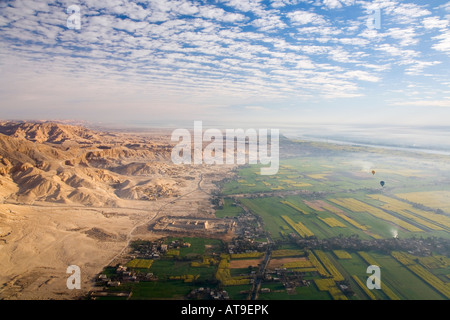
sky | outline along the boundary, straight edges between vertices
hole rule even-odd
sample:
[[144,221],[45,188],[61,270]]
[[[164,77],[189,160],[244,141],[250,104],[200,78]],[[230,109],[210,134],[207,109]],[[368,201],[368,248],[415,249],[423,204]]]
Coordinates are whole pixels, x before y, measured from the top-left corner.
[[268,126],[330,124],[433,126],[450,126],[450,1],[342,0],[63,0],[54,1],[0,0],[0,119],[70,119],[109,123],[191,123],[195,120],[224,125],[262,123]]

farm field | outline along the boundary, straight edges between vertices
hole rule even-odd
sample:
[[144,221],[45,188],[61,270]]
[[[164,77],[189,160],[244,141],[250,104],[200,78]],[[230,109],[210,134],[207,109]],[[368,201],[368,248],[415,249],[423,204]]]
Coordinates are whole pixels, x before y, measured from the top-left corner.
[[450,211],[450,191],[446,190],[447,191],[432,191],[414,192],[397,194],[398,197],[409,201],[415,203],[419,203],[432,208],[436,209],[440,209],[446,212]]
[[[206,287],[216,290],[225,290],[231,299],[247,299],[252,296],[263,300],[450,300],[450,254],[448,245],[450,238],[450,216],[447,187],[450,183],[450,164],[432,156],[426,159],[413,161],[402,153],[392,155],[382,150],[370,153],[359,153],[359,147],[345,147],[347,154],[337,148],[327,157],[312,155],[281,160],[278,174],[271,176],[260,176],[258,165],[241,167],[237,170],[236,179],[227,181],[222,187],[223,206],[215,212],[217,218],[237,219],[246,215],[257,217],[258,233],[242,232],[238,242],[233,244],[231,252],[222,240],[197,237],[183,237],[182,242],[190,245],[167,250],[164,256],[151,262],[144,259],[132,259],[127,265],[135,270],[152,273],[159,279],[153,283],[126,284],[133,293],[132,299],[144,298],[152,288],[163,296],[178,299],[196,289]],[[381,289],[368,289],[366,282],[371,274],[366,272],[369,266],[379,266]],[[254,283],[258,276],[261,281],[259,292],[254,296]],[[181,240],[175,237],[167,237],[163,242],[168,245]],[[246,250],[236,250],[244,241]],[[258,273],[264,266],[264,274]],[[149,293],[149,298],[157,296]],[[262,263],[268,258],[267,265]],[[269,242],[273,247],[265,246]]]
[[[307,241],[313,239],[325,240],[355,237],[365,242],[395,239],[415,239],[435,237],[439,239],[450,239],[450,228],[449,191],[444,191],[450,181],[449,166],[444,163],[442,167],[428,160],[418,161],[412,165],[405,157],[386,157],[377,154],[368,156],[368,160],[350,160],[344,157],[323,158],[309,157],[281,160],[279,173],[274,176],[259,176],[257,166],[244,168],[238,172],[238,179],[224,186],[224,194],[232,198],[241,193],[246,195],[234,198],[253,214],[261,217],[265,229],[273,241],[282,243]],[[413,300],[422,299],[449,299],[447,289],[450,285],[449,276],[448,256],[430,252],[414,257],[412,265],[404,265],[387,251],[344,249],[334,250],[310,250],[305,262],[293,258],[281,264],[282,259],[272,256],[268,269],[283,268],[293,271],[303,272],[303,279],[310,281],[309,293],[313,298],[318,292],[328,295],[329,299]],[[366,286],[367,275],[366,270],[369,265],[379,265],[381,272],[382,290],[369,290]],[[278,298],[292,299],[296,294],[279,291],[261,294],[260,299]],[[346,293],[340,282],[350,286],[352,293]],[[381,180],[385,181],[384,188],[380,184]],[[303,286],[296,289],[307,291]],[[298,250],[304,249],[300,244]],[[245,182],[248,186],[239,185]],[[311,288],[315,288],[313,295]]]
[[217,218],[219,218],[232,217],[237,216],[243,213],[243,211],[241,207],[233,205],[233,200],[226,198],[224,200],[223,208],[216,210],[215,214]]
[[[256,185],[255,193],[264,192],[263,196],[239,198],[239,201],[254,213],[262,216],[268,231],[274,239],[281,239],[291,232],[295,232],[296,224],[299,228],[298,231],[306,237],[314,235],[321,239],[335,236],[357,234],[360,238],[370,239],[389,238],[395,235],[405,237],[429,235],[449,238],[450,224],[450,217],[436,212],[432,206],[423,205],[420,209],[398,196],[405,194],[398,191],[411,189],[415,179],[421,176],[423,189],[428,183],[435,187],[436,182],[430,174],[425,175],[426,170],[412,169],[400,169],[397,174],[394,169],[381,170],[382,178],[387,180],[385,176],[389,173],[393,186],[380,187],[378,178],[368,170],[365,172],[340,158],[331,160],[334,164],[334,170],[324,166],[323,159],[313,158],[309,159],[289,159],[281,162],[279,173],[275,176],[259,176],[257,168],[245,168],[239,171],[239,179],[224,187],[224,193],[230,195],[241,192],[238,181],[250,181]],[[291,187],[295,183],[311,180],[304,172],[322,172],[324,170],[328,173],[311,186]],[[282,189],[274,191],[265,184],[273,185],[278,180]],[[436,172],[434,178],[441,180],[446,178],[447,172],[442,176]],[[437,193],[445,203],[446,193]],[[253,188],[246,188],[245,193],[253,193]],[[410,170],[414,172],[414,176],[406,176]],[[320,192],[315,190],[320,186]],[[358,179],[353,177],[357,173]]]

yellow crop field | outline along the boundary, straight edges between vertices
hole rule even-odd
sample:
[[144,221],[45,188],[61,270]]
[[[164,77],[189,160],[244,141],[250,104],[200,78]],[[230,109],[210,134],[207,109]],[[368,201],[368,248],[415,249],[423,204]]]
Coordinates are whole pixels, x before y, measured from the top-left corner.
[[180,253],[180,251],[175,249],[169,249],[168,251],[167,249],[166,255],[171,256],[178,256]]
[[291,203],[287,201],[281,200],[283,201],[279,201],[282,203],[287,205],[303,214],[308,214],[308,212],[303,211],[303,210],[294,204]]
[[362,251],[358,251],[358,253],[363,260],[370,265],[379,265],[375,259],[367,253]]
[[216,274],[216,279],[220,281],[223,285],[240,285],[249,284],[250,280],[244,276],[240,277],[232,277],[230,273],[229,264],[228,260],[226,259],[222,259],[219,263],[218,268]]
[[230,254],[222,253],[220,254],[220,258],[226,260],[230,260],[231,258]]
[[332,279],[314,279],[314,281],[320,291],[327,291],[330,293],[334,300],[348,300],[348,298],[338,289],[334,280]]
[[203,257],[202,262],[195,261],[191,262],[191,266],[194,267],[207,267],[211,265],[217,265],[219,261],[214,258],[210,257]]
[[333,252],[336,256],[337,257],[340,259],[352,259],[352,258],[351,254],[350,254],[344,250],[333,250]]
[[263,256],[264,254],[264,252],[247,252],[249,253],[245,253],[231,254],[231,258],[234,259],[244,259],[255,258],[259,258]]
[[419,203],[431,208],[437,209],[441,209],[445,211],[450,212],[450,191],[426,191],[424,192],[415,192],[396,194],[400,198],[410,201],[414,203]]
[[334,218],[323,218],[319,217],[319,219],[326,223],[328,226],[333,227],[346,227],[345,225],[336,219]]
[[314,233],[311,231],[305,226],[300,222],[295,222],[287,216],[281,216],[285,221],[287,223],[297,232],[297,234],[304,238],[312,236],[314,236]]
[[172,280],[184,280],[184,282],[189,283],[193,282],[193,281],[198,279],[199,277],[199,275],[194,275],[189,274],[185,275],[175,276],[170,276],[169,279]]
[[369,229],[365,226],[360,224],[346,215],[342,213],[343,214],[338,213],[334,213],[337,215],[341,218],[359,229],[365,231]]
[[368,288],[356,275],[353,275],[352,277],[358,285],[371,300],[376,300],[376,298],[372,292]]
[[[381,201],[385,203],[382,207],[384,209],[395,212],[420,224],[429,228],[433,230],[444,230],[443,228],[435,224],[425,220],[409,212],[416,212],[420,209],[416,209],[409,204],[389,197],[382,195],[374,194],[376,195],[367,195],[370,197],[377,200]],[[430,214],[426,213],[427,217]],[[424,216],[424,214],[421,215]]]
[[127,267],[134,268],[141,268],[146,269],[150,268],[153,263],[153,260],[149,259],[133,259],[126,264]]
[[[425,192],[416,192],[396,194],[397,197],[401,198],[414,203],[418,203],[434,209],[440,209],[447,212],[450,212],[450,191],[429,191]],[[450,218],[444,215],[422,210],[412,207],[413,209],[409,211],[416,214],[445,226],[445,227],[450,228]]]
[[320,173],[318,174],[308,174],[307,176],[313,179],[322,180],[326,180],[326,175],[327,177],[328,173]]
[[449,230],[450,230],[450,218],[447,216],[439,214],[437,214],[433,212],[426,211],[412,207],[409,211],[415,214],[423,217],[434,222],[443,226]]
[[377,208],[355,199],[351,198],[341,198],[339,199],[330,199],[330,201],[350,210],[358,213],[362,212],[366,212],[380,219],[390,222],[394,222],[399,226],[409,231],[414,232],[423,232],[423,230],[405,221],[393,216],[382,210]]
[[287,249],[278,249],[280,250],[276,250],[272,251],[272,258],[286,257],[299,256],[305,256],[305,252],[303,250]]
[[323,266],[317,258],[312,252],[308,250],[308,258],[311,262],[312,264],[317,270],[320,275],[326,277],[330,277],[330,275]]
[[384,283],[382,283],[381,288],[382,291],[387,295],[390,300],[401,300],[400,297],[399,297]]
[[286,179],[280,179],[280,181],[288,184],[293,184],[297,182],[292,180]]
[[442,281],[437,277],[429,271],[422,266],[414,262],[414,257],[408,254],[401,252],[395,251],[392,252],[392,256],[423,280],[436,290],[442,294],[448,299],[450,299],[450,286],[446,283]]
[[291,268],[292,271],[301,272],[314,272],[318,270],[314,267],[305,267],[303,268]]
[[326,210],[337,215],[339,217],[359,229],[365,231],[368,229],[366,226],[360,224],[354,220],[344,214],[344,211],[322,200],[308,201],[304,200],[306,201],[303,202],[313,209],[317,211],[322,211]]
[[320,291],[328,291],[328,288],[331,286],[335,286],[335,281],[332,279],[316,279],[315,281],[317,286]]
[[323,251],[319,250],[315,250],[314,252],[317,257],[324,266],[332,276],[335,281],[341,281],[345,280],[341,273],[339,272]]
[[289,262],[282,265],[283,268],[289,268],[287,269],[298,268],[308,268],[313,267],[311,261],[307,260],[296,260],[298,261]]
[[308,183],[295,183],[291,185],[295,187],[301,187],[299,188],[303,187],[307,187],[312,185]]
[[418,257],[419,263],[428,269],[445,268],[449,266],[450,266],[450,258],[447,257],[442,255],[432,255],[434,256]]
[[365,233],[371,236],[375,239],[382,239],[383,237],[379,235],[369,231],[366,231]]

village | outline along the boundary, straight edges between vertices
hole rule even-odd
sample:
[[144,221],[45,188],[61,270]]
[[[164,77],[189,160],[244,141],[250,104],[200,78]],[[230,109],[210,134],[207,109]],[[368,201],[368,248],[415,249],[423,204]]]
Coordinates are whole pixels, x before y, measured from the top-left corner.
[[[311,277],[321,277],[317,272],[311,271],[309,277],[303,272],[283,267],[268,267],[272,251],[284,246],[293,246],[302,250],[322,250],[327,251],[343,249],[353,252],[361,250],[371,250],[388,253],[394,250],[402,250],[418,256],[428,256],[431,252],[430,248],[448,255],[449,242],[440,238],[417,238],[403,239],[399,238],[363,240],[356,235],[319,239],[315,236],[302,238],[293,233],[287,234],[284,240],[274,242],[266,230],[260,217],[243,207],[243,212],[237,216],[220,219],[210,219],[191,217],[163,217],[151,226],[153,231],[163,230],[166,236],[156,240],[138,240],[131,242],[130,249],[119,264],[107,267],[95,280],[96,286],[89,294],[89,299],[110,298],[130,299],[133,295],[133,286],[142,283],[157,283],[166,284],[168,280],[179,280],[190,285],[182,298],[194,300],[226,300],[233,299],[228,292],[229,287],[223,286],[216,274],[219,263],[224,255],[231,257],[240,255],[260,257],[261,261],[255,266],[242,269],[236,276],[248,279],[249,287],[239,292],[240,297],[246,299],[257,299],[259,294],[268,294],[272,292],[284,292],[294,295],[298,287],[309,287],[313,282]],[[152,264],[161,261],[176,266],[178,262],[186,274],[169,276],[164,273],[160,278],[161,270],[153,271]],[[355,294],[349,281],[335,282],[341,292],[348,296]],[[210,269],[208,279],[200,279],[194,266]],[[203,251],[197,248],[188,254],[179,254],[185,250],[193,249],[190,241],[199,242],[202,238]],[[225,242],[219,235],[234,235]],[[144,265],[132,265],[132,261],[142,261]],[[240,205],[236,201],[234,205]]]
[[348,237],[335,237],[324,239],[320,239],[313,237],[303,239],[293,234],[290,234],[290,240],[302,248],[328,250],[345,249],[351,251],[372,250],[388,254],[393,251],[404,251],[417,256],[427,256],[431,255],[432,251],[441,254],[446,255],[450,255],[450,241],[444,238],[429,237],[425,238],[401,238],[395,237],[387,239],[378,239],[364,240],[355,235]]

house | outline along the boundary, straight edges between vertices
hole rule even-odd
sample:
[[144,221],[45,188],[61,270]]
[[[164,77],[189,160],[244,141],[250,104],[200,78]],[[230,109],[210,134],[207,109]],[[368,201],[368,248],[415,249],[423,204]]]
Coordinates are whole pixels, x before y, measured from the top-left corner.
[[109,281],[107,284],[107,286],[112,287],[116,287],[120,286],[120,281]]
[[119,273],[127,271],[127,267],[120,265],[119,265],[116,270],[117,273]]

